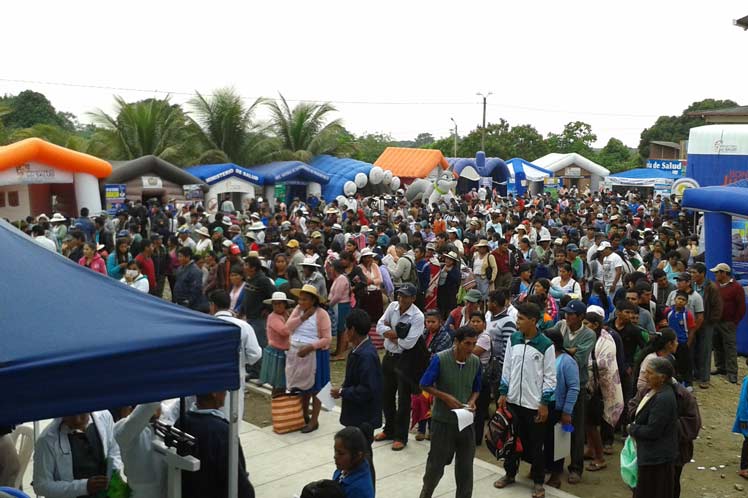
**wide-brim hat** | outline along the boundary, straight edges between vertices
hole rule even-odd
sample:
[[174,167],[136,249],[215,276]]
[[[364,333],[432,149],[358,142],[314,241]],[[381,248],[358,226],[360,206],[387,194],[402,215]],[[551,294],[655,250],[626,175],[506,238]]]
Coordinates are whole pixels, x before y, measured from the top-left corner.
[[362,250],[359,256],[359,261],[365,257],[373,257],[376,255],[375,254],[371,249],[367,247]]
[[306,257],[301,264],[301,266],[307,266],[319,268],[322,267],[315,261],[317,260],[313,257]]
[[62,215],[59,213],[54,213],[52,217],[49,221],[52,222],[62,222],[66,221],[66,218]]
[[292,289],[290,290],[291,294],[297,297],[302,293],[309,294],[315,296],[320,303],[324,303],[326,300],[320,296],[317,290],[313,285],[309,284],[303,284],[302,288]]
[[485,239],[481,239],[478,243],[474,245],[475,248],[482,247],[490,247],[488,241]]
[[231,218],[227,216],[223,216],[222,219],[222,224],[227,226],[231,226],[232,224]]
[[461,261],[460,260],[459,256],[454,251],[450,251],[447,253],[443,255],[446,257],[452,259],[457,262]]
[[200,227],[195,230],[195,233],[208,237],[210,237],[210,233],[208,229],[205,227]]
[[267,228],[266,227],[262,222],[258,221],[251,224],[248,228],[248,230],[257,231],[264,230]]
[[287,297],[285,293],[281,291],[273,292],[273,293],[270,299],[263,300],[263,303],[269,305],[277,301],[284,301],[290,305],[294,304],[293,300]]

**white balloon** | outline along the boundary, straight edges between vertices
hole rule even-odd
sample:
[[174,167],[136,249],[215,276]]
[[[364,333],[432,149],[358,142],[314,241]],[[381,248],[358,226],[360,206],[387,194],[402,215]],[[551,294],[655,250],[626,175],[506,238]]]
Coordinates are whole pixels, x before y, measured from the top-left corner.
[[355,175],[354,181],[358,189],[362,189],[366,186],[368,182],[368,178],[366,174],[362,172],[360,172]]
[[381,167],[375,166],[370,170],[369,177],[370,182],[374,185],[379,184],[383,181],[384,176],[384,172]]
[[387,170],[384,173],[383,183],[386,185],[389,185],[392,179],[393,175],[391,171]]
[[351,196],[355,194],[357,189],[356,184],[352,181],[348,181],[344,184],[343,188],[344,194],[348,196]]
[[396,176],[391,179],[390,186],[393,192],[395,192],[400,188],[401,184],[401,180],[397,177]]
[[342,195],[340,195],[336,197],[336,201],[338,202],[339,209],[343,210],[347,209],[346,201],[347,201],[346,197]]

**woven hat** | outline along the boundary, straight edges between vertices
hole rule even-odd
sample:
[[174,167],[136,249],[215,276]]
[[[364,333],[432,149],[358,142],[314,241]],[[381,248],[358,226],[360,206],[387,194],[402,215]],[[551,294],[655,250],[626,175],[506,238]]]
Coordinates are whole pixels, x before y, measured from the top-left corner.
[[315,296],[320,303],[324,303],[326,300],[320,296],[317,290],[313,285],[309,284],[305,284],[301,287],[303,288],[293,289],[290,290],[291,294],[297,297],[302,293],[309,294]]
[[273,293],[270,299],[263,300],[263,303],[269,305],[277,301],[284,301],[290,305],[294,304],[293,300],[288,298],[284,292],[278,291]]

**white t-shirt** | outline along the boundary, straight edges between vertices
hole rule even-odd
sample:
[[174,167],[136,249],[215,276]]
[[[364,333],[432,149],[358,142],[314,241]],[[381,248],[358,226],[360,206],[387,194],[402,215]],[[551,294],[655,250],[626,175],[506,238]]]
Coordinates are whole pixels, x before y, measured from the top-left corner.
[[483,331],[478,337],[476,342],[476,346],[481,348],[484,350],[479,357],[480,363],[483,365],[487,365],[490,358],[491,346],[491,342],[489,333],[487,331]]
[[603,263],[603,283],[606,290],[609,294],[622,286],[623,277],[622,274],[617,283],[615,288],[611,288],[616,276],[616,269],[623,267],[624,263],[621,257],[617,253],[613,252],[604,258]]

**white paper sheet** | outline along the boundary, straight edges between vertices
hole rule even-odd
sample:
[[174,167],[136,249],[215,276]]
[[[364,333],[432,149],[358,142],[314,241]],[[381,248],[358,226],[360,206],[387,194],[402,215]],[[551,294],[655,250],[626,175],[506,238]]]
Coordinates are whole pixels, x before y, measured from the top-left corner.
[[571,433],[564,431],[561,424],[557,423],[554,428],[554,461],[556,461],[565,458],[570,455],[571,437]]
[[463,408],[459,409],[453,409],[452,411],[456,414],[458,423],[458,430],[461,431],[465,428],[472,424],[474,420],[474,413],[468,409]]
[[320,401],[323,408],[328,411],[332,411],[335,406],[335,401],[331,394],[332,387],[331,382],[328,382],[317,394],[316,396]]

